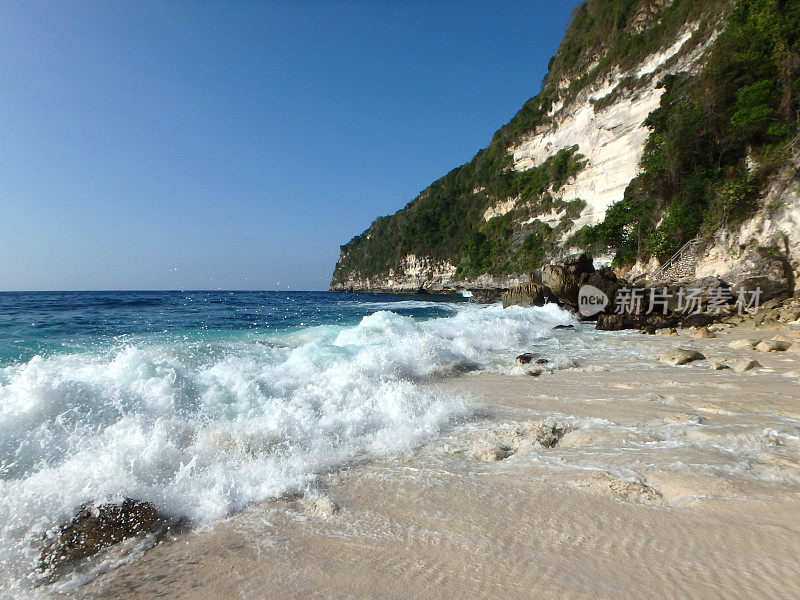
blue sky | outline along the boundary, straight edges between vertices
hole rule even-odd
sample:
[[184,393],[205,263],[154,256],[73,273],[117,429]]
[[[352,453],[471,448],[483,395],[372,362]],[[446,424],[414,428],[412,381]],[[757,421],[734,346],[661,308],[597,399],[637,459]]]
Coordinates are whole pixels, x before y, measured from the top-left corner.
[[436,178],[470,159],[539,87],[549,59],[559,43],[575,1],[483,2],[388,2],[378,1],[288,2],[223,1],[215,2],[49,2],[6,0],[0,12],[0,290],[123,289],[326,289],[340,246],[365,229],[375,217],[397,211]]

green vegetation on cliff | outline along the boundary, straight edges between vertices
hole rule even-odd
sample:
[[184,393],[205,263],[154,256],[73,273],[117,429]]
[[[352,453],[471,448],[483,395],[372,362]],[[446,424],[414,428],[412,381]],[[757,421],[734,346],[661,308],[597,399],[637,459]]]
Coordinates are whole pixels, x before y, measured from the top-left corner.
[[[382,274],[399,265],[403,257],[412,254],[455,263],[462,275],[486,272],[508,273],[527,271],[539,266],[544,255],[543,247],[550,238],[554,228],[537,221],[525,226],[515,225],[515,221],[530,214],[538,214],[556,208],[566,209],[574,217],[577,204],[556,203],[548,191],[551,187],[556,190],[582,167],[583,163],[574,148],[560,151],[536,168],[521,172],[511,170],[511,157],[506,152],[497,152],[491,147],[479,152],[472,161],[454,170],[432,184],[407,206],[393,215],[377,219],[368,230],[342,247],[342,256],[334,274],[334,283],[343,280],[347,272],[356,272],[362,279]],[[518,197],[517,206],[507,214],[484,221],[484,212],[492,200]]]
[[[369,229],[344,246],[332,280],[337,285],[352,277],[362,279],[385,275],[411,253],[456,265],[460,275],[519,273],[536,268],[547,258],[555,241],[581,212],[583,201],[568,204],[553,199],[551,193],[584,166],[576,148],[559,151],[540,166],[520,173],[513,170],[509,149],[526,134],[547,123],[554,100],[569,101],[586,85],[617,67],[623,72],[640,63],[645,57],[672,43],[688,23],[697,24],[693,42],[699,43],[720,25],[720,16],[728,14],[724,31],[718,36],[700,71],[666,77],[660,107],[647,118],[651,133],[641,163],[642,170],[625,191],[624,198],[609,209],[603,223],[579,230],[570,243],[596,253],[615,252],[618,265],[651,255],[665,256],[696,234],[735,224],[754,211],[759,190],[781,157],[781,150],[797,131],[800,0],[588,0],[575,9],[571,23],[551,63],[540,94],[526,102],[510,122],[496,131],[488,147],[479,151],[472,160],[437,180],[398,213],[377,219]],[[518,197],[510,212],[484,221],[483,216],[490,205]],[[556,211],[562,215],[559,223],[545,223],[536,217]],[[636,77],[627,76],[619,89],[637,86]]]
[[757,198],[768,177],[780,163],[786,143],[797,134],[800,87],[800,0],[752,0],[738,2],[711,50],[704,68],[698,75],[682,74],[666,78],[660,106],[646,120],[651,132],[641,162],[641,174],[628,185],[623,200],[610,207],[603,223],[580,230],[573,241],[595,252],[615,251],[617,265],[656,255],[665,258],[697,234],[708,235],[723,227],[735,226],[757,210]]
[[549,62],[546,84],[556,84],[560,81],[570,81],[567,98],[571,97],[587,84],[616,67],[623,72],[633,68],[648,56],[655,53],[674,40],[680,31],[689,23],[698,24],[694,34],[698,40],[705,38],[715,22],[713,16],[724,12],[730,6],[730,0],[599,0],[582,2],[573,13],[570,25],[556,53]]

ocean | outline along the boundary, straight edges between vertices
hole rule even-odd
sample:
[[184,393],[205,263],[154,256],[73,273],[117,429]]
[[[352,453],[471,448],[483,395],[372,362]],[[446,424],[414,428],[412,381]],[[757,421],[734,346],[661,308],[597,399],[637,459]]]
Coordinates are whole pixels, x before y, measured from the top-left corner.
[[162,513],[194,525],[208,525],[252,503],[313,486],[315,475],[357,459],[409,449],[471,416],[470,400],[435,392],[430,382],[475,370],[511,371],[515,354],[546,344],[554,363],[571,359],[554,338],[553,325],[574,322],[574,317],[552,305],[538,308],[478,306],[459,296],[419,296],[306,292],[190,292],[132,291],[128,292],[72,292],[0,293],[0,569],[5,575],[2,591],[12,596],[40,577],[34,570],[44,533],[69,520],[80,506],[130,498],[152,502]]

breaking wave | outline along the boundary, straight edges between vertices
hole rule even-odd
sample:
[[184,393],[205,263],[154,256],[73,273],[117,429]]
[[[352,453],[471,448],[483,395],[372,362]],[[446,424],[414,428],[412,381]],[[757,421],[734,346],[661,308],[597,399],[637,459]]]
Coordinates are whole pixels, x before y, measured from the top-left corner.
[[69,519],[82,504],[130,497],[151,502],[163,513],[197,524],[210,523],[250,503],[309,486],[317,473],[365,455],[387,453],[412,447],[469,413],[468,406],[458,398],[447,397],[420,383],[470,370],[498,368],[497,356],[551,337],[551,326],[573,319],[555,306],[528,309],[452,305],[452,315],[423,321],[384,310],[363,317],[356,326],[324,325],[277,334],[204,340],[153,335],[76,353],[39,356],[0,368],[0,568],[18,583],[30,577],[43,532]]

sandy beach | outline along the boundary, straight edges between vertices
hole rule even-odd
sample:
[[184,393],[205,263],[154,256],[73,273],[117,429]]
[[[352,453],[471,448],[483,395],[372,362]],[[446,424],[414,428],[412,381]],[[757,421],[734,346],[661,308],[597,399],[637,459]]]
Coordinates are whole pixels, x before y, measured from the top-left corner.
[[[692,339],[687,331],[675,336],[645,336],[632,333],[596,334],[597,340],[625,349],[612,360],[598,353],[572,367],[533,377],[526,375],[469,374],[435,385],[443,391],[466,398],[475,407],[471,417],[414,451],[350,465],[334,473],[320,474],[317,487],[304,495],[261,503],[206,530],[184,532],[161,541],[140,559],[105,573],[70,595],[89,598],[492,598],[796,598],[800,589],[800,417],[799,354],[729,348],[730,341],[743,338],[799,337],[796,325],[779,331],[737,328],[711,339]],[[657,361],[658,354],[678,346],[698,349],[710,359],[756,358],[764,368],[743,372],[713,369],[707,360],[674,367]]]

